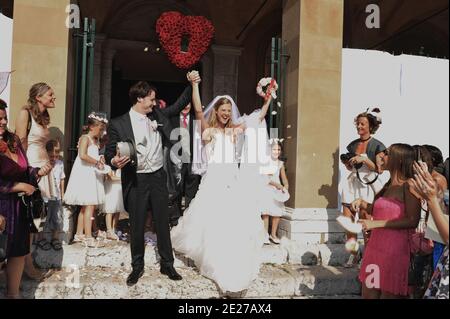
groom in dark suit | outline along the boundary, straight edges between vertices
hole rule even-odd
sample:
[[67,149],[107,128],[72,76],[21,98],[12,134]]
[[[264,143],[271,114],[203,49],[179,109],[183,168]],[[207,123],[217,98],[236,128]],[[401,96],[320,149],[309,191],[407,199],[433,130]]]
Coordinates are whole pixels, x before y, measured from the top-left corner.
[[[168,276],[172,280],[178,280],[182,279],[173,266],[174,260],[169,227],[167,177],[163,169],[163,147],[172,145],[170,138],[172,127],[170,118],[180,113],[183,109],[192,99],[192,86],[187,87],[181,97],[172,105],[162,110],[156,108],[156,89],[152,87],[146,82],[139,82],[131,88],[129,94],[132,105],[130,112],[111,121],[108,130],[109,142],[107,146],[105,155],[107,163],[116,169],[122,169],[122,186],[125,209],[130,214],[131,240],[132,271],[127,280],[127,285],[131,286],[136,284],[144,272],[144,256],[145,252],[144,233],[148,210],[152,211],[154,224],[156,229],[158,250],[161,258],[161,273]],[[117,150],[117,143],[129,141],[134,142],[137,155],[133,164],[129,157],[121,156]],[[192,83],[200,80],[199,73],[195,71],[188,74],[188,80]]]

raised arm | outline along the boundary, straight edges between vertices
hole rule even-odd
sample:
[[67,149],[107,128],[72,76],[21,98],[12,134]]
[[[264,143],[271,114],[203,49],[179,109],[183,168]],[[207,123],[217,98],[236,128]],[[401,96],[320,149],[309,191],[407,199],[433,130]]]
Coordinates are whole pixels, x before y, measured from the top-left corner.
[[204,116],[202,104],[201,100],[199,87],[199,83],[193,83],[193,96],[192,94],[193,100],[193,105],[196,117],[196,121],[197,120],[201,122],[201,128],[202,134],[209,126]]
[[444,215],[444,214],[439,197],[440,192],[438,183],[433,179],[432,175],[428,171],[428,166],[424,163],[414,163],[415,174],[415,179],[411,181],[412,187],[419,193],[421,197],[427,201],[428,207],[431,214],[434,220],[439,233],[444,241],[445,241],[448,246],[449,240],[449,224]]
[[269,109],[270,105],[272,101],[272,95],[269,95],[269,98],[265,100],[265,102],[261,110],[259,117],[260,122],[261,122],[266,119],[265,118]]
[[162,113],[167,117],[173,117],[179,115],[184,108],[191,102],[192,98],[192,87],[191,85],[187,87],[186,88],[182,94],[175,103],[161,110]]

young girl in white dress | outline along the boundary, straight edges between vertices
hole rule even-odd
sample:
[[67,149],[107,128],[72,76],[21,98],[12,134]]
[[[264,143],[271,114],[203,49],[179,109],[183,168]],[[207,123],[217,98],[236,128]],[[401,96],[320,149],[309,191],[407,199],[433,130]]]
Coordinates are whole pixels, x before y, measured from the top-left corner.
[[97,113],[93,113],[89,115],[87,124],[82,133],[86,133],[80,137],[78,154],[71,172],[70,177],[64,198],[64,202],[69,205],[82,206],[78,219],[77,232],[74,238],[74,242],[84,242],[89,246],[95,246],[95,241],[92,235],[92,221],[96,207],[103,204],[105,200],[105,193],[103,179],[105,178],[101,172],[105,169],[105,162],[103,157],[99,155],[99,141],[105,130],[108,122],[105,116]]
[[126,213],[124,206],[123,199],[121,180],[121,171],[120,169],[116,171],[111,171],[106,179],[105,184],[105,198],[104,211],[106,214],[107,239],[116,240],[120,240],[116,233],[116,227],[119,221],[120,213]]
[[[261,210],[266,232],[268,232],[270,218],[272,218],[272,225],[269,239],[275,244],[280,244],[280,240],[277,236],[277,232],[280,219],[284,214],[285,208],[284,204],[289,198],[289,185],[285,169],[284,162],[279,159],[282,153],[282,140],[274,139],[269,142],[271,142],[271,159],[269,165],[263,169],[263,173],[266,177],[266,181],[265,194],[261,198],[262,205]],[[270,243],[267,240],[266,243]]]

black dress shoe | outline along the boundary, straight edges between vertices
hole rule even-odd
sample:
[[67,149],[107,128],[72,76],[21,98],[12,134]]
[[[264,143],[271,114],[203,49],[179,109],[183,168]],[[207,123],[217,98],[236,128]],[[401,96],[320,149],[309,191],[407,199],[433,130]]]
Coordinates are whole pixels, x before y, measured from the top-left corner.
[[140,269],[136,270],[133,270],[129,276],[128,277],[126,282],[129,287],[130,285],[130,287],[135,285],[143,275],[144,273],[144,269]]
[[181,275],[179,275],[173,266],[161,266],[160,272],[163,274],[168,276],[170,280],[178,281],[182,280],[182,279]]

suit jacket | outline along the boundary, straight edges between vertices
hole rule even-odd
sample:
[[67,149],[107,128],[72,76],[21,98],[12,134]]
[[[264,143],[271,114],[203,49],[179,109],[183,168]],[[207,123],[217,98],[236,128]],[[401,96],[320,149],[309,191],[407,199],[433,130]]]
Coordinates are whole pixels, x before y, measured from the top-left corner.
[[[174,104],[163,109],[154,108],[152,113],[148,114],[148,116],[151,120],[155,120],[161,125],[157,127],[161,135],[163,145],[169,147],[174,144],[170,139],[170,135],[173,127],[170,119],[181,112],[192,99],[192,87],[189,85]],[[118,142],[123,142],[129,139],[134,141],[135,139],[129,113],[127,113],[117,118],[112,120],[108,128],[108,132],[109,142],[106,147],[105,155],[106,163],[114,168],[111,163],[117,152],[116,150]],[[137,182],[137,167],[129,164],[122,169],[122,187],[125,209],[127,209],[126,199],[132,187]]]

